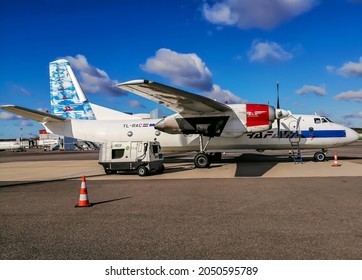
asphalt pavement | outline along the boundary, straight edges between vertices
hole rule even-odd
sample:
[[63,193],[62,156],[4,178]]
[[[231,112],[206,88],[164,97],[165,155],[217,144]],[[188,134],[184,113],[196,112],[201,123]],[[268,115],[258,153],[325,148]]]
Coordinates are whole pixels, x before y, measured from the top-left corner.
[[[74,176],[22,181],[17,179],[1,181],[0,194],[0,260],[23,259],[27,260],[40,259],[128,259],[177,259],[324,259],[362,259],[362,173],[353,176],[285,177],[235,177],[238,164],[244,164],[243,160],[239,161],[226,160],[205,170],[177,170],[166,175],[171,177],[154,176],[143,178],[133,175],[94,175],[87,178],[88,195],[93,207],[74,208],[78,201],[81,182],[80,177]],[[361,165],[360,146],[356,145],[347,150],[340,162],[349,168],[347,163]],[[198,178],[180,179],[181,174],[187,174],[192,173],[192,177],[201,174]],[[91,160],[88,153],[82,161],[87,162]],[[216,176],[217,172],[229,176],[224,178]],[[212,173],[213,178],[205,178],[206,172]],[[176,159],[169,164],[183,164]],[[14,164],[3,159],[2,164]],[[328,161],[323,169],[331,168]],[[172,178],[172,174],[178,174],[179,178]],[[284,161],[275,165],[290,164]],[[275,161],[265,162],[274,166]],[[59,156],[55,163],[60,163]],[[68,163],[69,157],[63,163]],[[186,165],[192,164],[187,160]],[[39,172],[38,168],[33,173]]]

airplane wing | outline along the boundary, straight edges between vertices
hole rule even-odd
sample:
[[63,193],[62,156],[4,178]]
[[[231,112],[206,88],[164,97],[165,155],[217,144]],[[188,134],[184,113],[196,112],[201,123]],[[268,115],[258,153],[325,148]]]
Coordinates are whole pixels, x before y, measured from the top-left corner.
[[46,113],[34,110],[19,106],[13,105],[1,105],[0,108],[4,110],[21,116],[38,122],[41,123],[49,122],[50,121],[57,122],[66,120],[65,118]]
[[209,98],[175,88],[155,82],[147,80],[134,80],[118,84],[116,86],[124,90],[129,91],[165,106],[183,115],[203,115],[223,113],[232,110],[229,106],[213,100]]

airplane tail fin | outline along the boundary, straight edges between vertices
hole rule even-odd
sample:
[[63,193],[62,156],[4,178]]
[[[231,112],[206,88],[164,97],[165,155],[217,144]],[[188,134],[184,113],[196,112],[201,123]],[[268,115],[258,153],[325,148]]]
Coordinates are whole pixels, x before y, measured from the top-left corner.
[[68,61],[64,59],[60,59],[49,63],[50,85],[51,113],[64,118],[91,120],[115,120],[136,119],[140,118],[125,113],[97,105],[89,102]]
[[96,119],[93,111],[88,100],[83,91],[68,61],[64,59],[60,59],[49,63],[50,85],[51,112],[52,114],[66,118],[77,119],[87,119],[89,120]]

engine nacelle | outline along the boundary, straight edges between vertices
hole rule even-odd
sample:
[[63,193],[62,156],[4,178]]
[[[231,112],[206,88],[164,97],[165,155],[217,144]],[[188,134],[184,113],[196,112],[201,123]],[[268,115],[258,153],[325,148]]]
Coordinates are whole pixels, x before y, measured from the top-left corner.
[[223,137],[239,137],[245,133],[256,133],[266,131],[271,129],[273,122],[277,119],[283,118],[290,114],[289,112],[279,109],[275,110],[273,106],[262,104],[232,104],[234,105],[229,105],[231,110],[222,115],[208,116],[182,116],[179,114],[175,114],[167,117],[158,122],[155,126],[156,129],[171,134],[199,134],[212,137],[223,135]]
[[164,118],[157,123],[155,125],[155,129],[171,134],[181,134],[182,132],[182,130],[179,125],[175,118],[175,115],[173,115]]
[[271,106],[263,104],[246,104],[246,124],[247,132],[256,133],[256,132],[260,132],[268,130],[272,127],[272,123],[275,121],[276,117],[276,112],[273,106]]
[[196,117],[190,116],[186,117],[182,117],[178,114],[174,114],[176,115],[169,116],[161,120],[155,125],[155,129],[171,134],[199,134],[212,137],[216,136],[220,136],[230,116],[216,116]]

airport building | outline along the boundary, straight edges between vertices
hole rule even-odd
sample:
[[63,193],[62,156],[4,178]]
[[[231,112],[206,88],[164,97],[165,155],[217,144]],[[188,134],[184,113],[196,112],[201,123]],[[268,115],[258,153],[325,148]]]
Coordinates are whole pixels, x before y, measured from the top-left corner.
[[10,150],[13,151],[24,151],[28,149],[32,149],[55,150],[99,150],[99,145],[95,143],[88,141],[84,141],[69,137],[65,137],[61,135],[53,134],[49,133],[44,129],[39,130],[38,137],[26,139],[22,138],[14,139],[8,139],[0,140],[0,151]]

